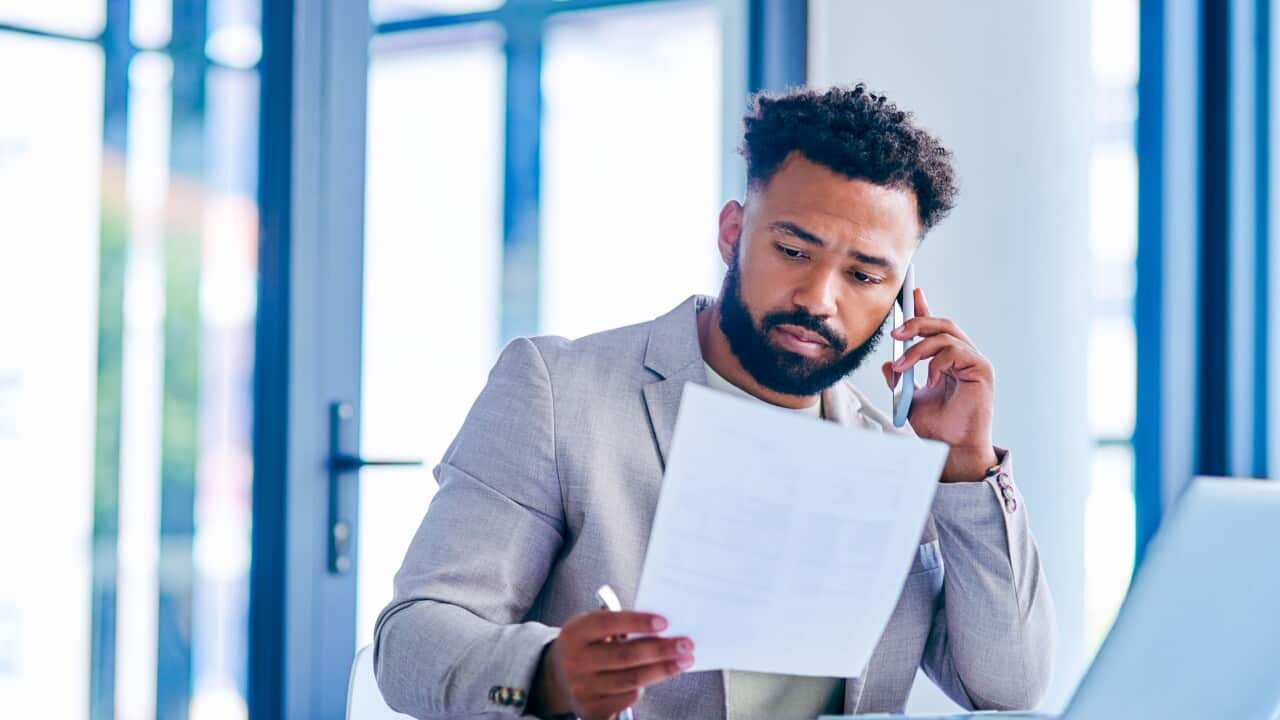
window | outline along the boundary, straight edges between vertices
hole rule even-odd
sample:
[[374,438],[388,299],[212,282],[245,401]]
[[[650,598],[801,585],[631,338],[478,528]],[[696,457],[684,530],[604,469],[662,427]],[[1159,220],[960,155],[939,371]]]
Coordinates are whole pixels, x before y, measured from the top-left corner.
[[721,199],[722,109],[721,19],[716,7],[702,3],[662,3],[656,6],[585,12],[556,18],[547,29],[543,77],[544,108],[542,182],[541,329],[545,332],[572,337],[653,318],[676,306],[692,292],[716,293],[723,266],[715,247],[716,217]]
[[0,347],[0,539],[9,548],[41,548],[20,558],[0,588],[0,706],[16,716],[244,718],[251,477],[250,419],[257,252],[258,1],[214,0],[200,3],[11,0],[0,6],[0,65],[7,69],[0,82],[0,283],[0,328],[7,340]]
[[[6,109],[0,115],[0,308],[0,423],[0,537],[10,566],[0,587],[0,705],[21,716],[84,717],[89,703],[92,601],[94,594],[94,489],[95,387],[105,383],[98,377],[99,263],[111,263],[99,250],[100,182],[103,169],[102,134],[103,54],[100,48],[84,42],[0,33],[0,101]],[[30,73],[11,72],[7,68],[32,68]]]
[[1133,570],[1135,522],[1132,437],[1136,408],[1136,340],[1133,314],[1137,227],[1137,162],[1134,135],[1137,101],[1138,44],[1138,0],[1093,0],[1091,12],[1091,48],[1094,118],[1089,180],[1089,223],[1090,283],[1093,306],[1088,344],[1088,418],[1094,446],[1085,514],[1085,593],[1086,647],[1091,655],[1105,636],[1126,593]]

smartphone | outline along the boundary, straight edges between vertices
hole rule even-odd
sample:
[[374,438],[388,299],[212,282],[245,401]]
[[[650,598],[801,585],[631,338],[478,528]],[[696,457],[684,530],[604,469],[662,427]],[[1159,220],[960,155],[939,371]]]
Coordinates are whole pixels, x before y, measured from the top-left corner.
[[[914,366],[907,368],[899,377],[892,390],[892,418],[895,427],[903,427],[907,420],[915,387]],[[914,274],[914,265],[910,264],[907,268],[902,286],[893,310],[893,328],[899,327],[907,320],[915,317],[914,292],[916,286]],[[894,339],[892,344],[893,348],[892,359],[895,363],[917,340],[913,338],[905,341]]]

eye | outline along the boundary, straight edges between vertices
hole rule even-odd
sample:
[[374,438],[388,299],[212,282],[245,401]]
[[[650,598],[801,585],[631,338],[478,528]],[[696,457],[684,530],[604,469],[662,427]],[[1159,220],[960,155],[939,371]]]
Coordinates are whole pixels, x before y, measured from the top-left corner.
[[800,259],[806,257],[804,252],[794,248],[779,244],[777,244],[777,248],[789,259]]
[[872,276],[860,271],[853,271],[849,273],[858,284],[878,284],[882,281],[879,278]]

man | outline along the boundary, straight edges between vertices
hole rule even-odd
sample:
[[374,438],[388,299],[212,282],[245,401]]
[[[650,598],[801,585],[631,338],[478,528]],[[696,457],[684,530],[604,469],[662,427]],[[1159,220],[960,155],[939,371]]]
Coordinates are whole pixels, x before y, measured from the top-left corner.
[[[844,379],[874,348],[919,242],[953,205],[955,184],[950,152],[894,105],[861,86],[757,97],[744,125],[749,188],[744,202],[730,201],[719,214],[718,248],[728,270],[718,299],[694,296],[657,320],[577,339],[519,338],[505,348],[461,430],[434,472],[440,487],[397,575],[394,598],[377,622],[375,660],[379,686],[391,707],[424,719],[520,716],[606,718],[631,705],[642,720],[689,718],[812,718],[821,713],[901,712],[919,667],[961,705],[973,709],[1027,708],[1037,703],[1049,681],[1054,629],[1052,604],[1008,452],[992,446],[993,368],[956,323],[930,315],[923,291],[914,297],[920,316],[893,330],[894,338],[921,337],[896,367],[882,366],[887,385],[909,364],[929,359],[928,385],[915,395],[909,426],[917,435],[948,443],[950,450],[921,543],[894,612],[865,670],[854,678],[810,678],[727,671],[689,673],[697,638],[663,637],[665,622],[658,614],[596,611],[594,589],[609,582],[626,606],[634,599],[683,384],[700,383],[865,430],[896,432],[884,413]],[[658,633],[622,643],[612,639],[627,633]]]

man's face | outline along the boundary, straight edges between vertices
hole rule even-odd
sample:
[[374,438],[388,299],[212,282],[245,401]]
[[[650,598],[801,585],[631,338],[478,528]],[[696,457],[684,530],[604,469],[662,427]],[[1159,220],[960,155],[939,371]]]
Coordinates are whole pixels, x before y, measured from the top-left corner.
[[745,206],[730,201],[720,213],[720,251],[729,268],[721,295],[720,327],[743,368],[763,387],[786,395],[810,396],[834,384],[858,366],[875,347],[916,246],[920,231],[914,195],[909,191],[846,178],[793,152],[765,186],[751,190]]

